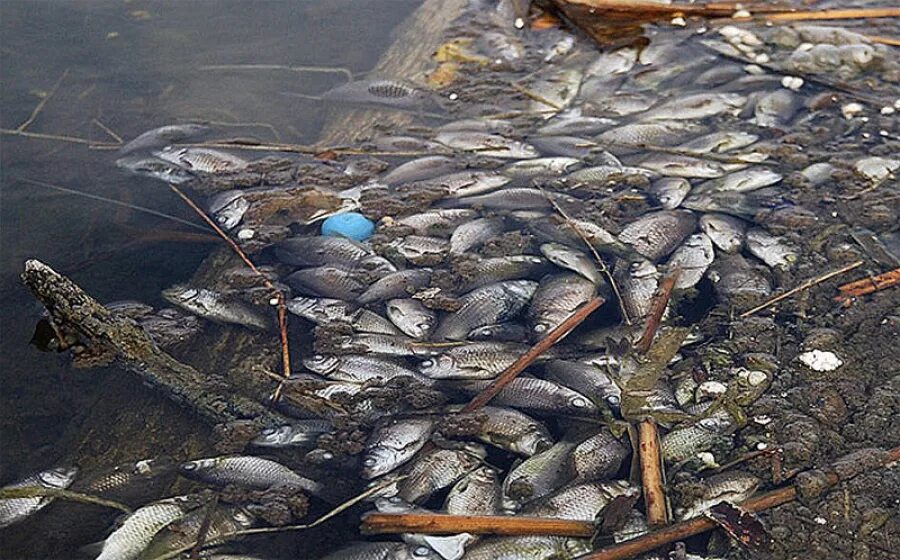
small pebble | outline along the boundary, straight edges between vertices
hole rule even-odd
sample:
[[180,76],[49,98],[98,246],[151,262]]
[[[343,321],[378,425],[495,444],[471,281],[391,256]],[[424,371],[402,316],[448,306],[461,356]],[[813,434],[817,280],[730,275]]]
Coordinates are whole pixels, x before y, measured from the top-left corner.
[[514,27],[517,29],[523,29],[525,26],[525,22],[523,18],[519,17],[515,19],[514,23]]
[[449,100],[454,101],[458,99],[458,94],[454,92],[448,96],[448,98]]
[[804,84],[804,80],[802,78],[794,76],[784,76],[781,82],[782,86],[786,88],[794,91],[798,91]]
[[842,106],[841,111],[845,119],[850,119],[864,110],[864,107],[859,103],[852,102],[854,103],[849,103]]
[[751,13],[749,11],[745,10],[738,10],[733,14],[732,18],[735,19],[745,18],[749,18],[751,17]]
[[896,109],[894,107],[888,106],[884,106],[879,112],[883,115],[890,115],[895,113]]
[[255,234],[255,231],[251,229],[245,228],[238,231],[237,235],[238,239],[243,240],[248,240],[253,238]]
[[802,353],[798,357],[799,361],[811,369],[818,372],[833,371],[837,369],[843,365],[843,361],[833,352],[816,350]]
[[671,20],[671,25],[676,26],[682,27],[686,26],[686,22],[684,18],[682,17],[676,17]]

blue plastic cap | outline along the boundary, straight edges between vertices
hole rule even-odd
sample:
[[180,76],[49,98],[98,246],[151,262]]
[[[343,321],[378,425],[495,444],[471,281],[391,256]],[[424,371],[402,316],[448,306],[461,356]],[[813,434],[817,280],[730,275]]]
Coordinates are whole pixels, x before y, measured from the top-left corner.
[[373,221],[358,213],[354,212],[348,212],[335,215],[328,218],[323,222],[321,231],[322,235],[327,236],[343,237],[359,241],[363,241],[367,239],[374,233],[375,225]]

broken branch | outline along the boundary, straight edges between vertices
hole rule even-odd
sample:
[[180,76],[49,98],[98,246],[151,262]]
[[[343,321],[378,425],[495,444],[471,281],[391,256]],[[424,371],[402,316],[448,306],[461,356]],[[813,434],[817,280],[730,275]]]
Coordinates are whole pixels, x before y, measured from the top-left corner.
[[[746,318],[783,300],[839,275],[854,269],[862,265],[864,261],[860,260],[836,270],[829,272],[808,280],[796,287],[772,298],[765,302],[741,314],[740,318]],[[897,278],[900,279],[900,274]]]
[[641,354],[645,354],[650,348],[669,302],[673,290],[681,271],[680,267],[675,267],[659,284],[658,291],[653,303],[646,323],[645,330],[641,338],[637,343],[637,349]]
[[851,298],[862,296],[900,284],[900,267],[876,276],[865,278],[839,286],[838,290],[842,293],[835,298],[838,301],[848,302]]
[[667,505],[662,470],[662,464],[657,426],[653,418],[646,418],[638,424],[639,444],[639,457],[643,491],[648,523],[651,528],[668,524]]
[[363,533],[372,534],[403,533],[421,533],[435,535],[448,535],[461,533],[503,535],[551,535],[577,537],[591,537],[596,530],[592,522],[572,520],[511,516],[459,515],[427,513],[412,513],[396,514],[372,512],[363,516],[361,529]]
[[540,355],[546,351],[582,322],[606,301],[603,297],[597,296],[585,304],[534,346],[511,365],[480,393],[476,396],[463,408],[462,412],[471,412],[480,408],[485,405],[494,397],[509,383],[536,360]]

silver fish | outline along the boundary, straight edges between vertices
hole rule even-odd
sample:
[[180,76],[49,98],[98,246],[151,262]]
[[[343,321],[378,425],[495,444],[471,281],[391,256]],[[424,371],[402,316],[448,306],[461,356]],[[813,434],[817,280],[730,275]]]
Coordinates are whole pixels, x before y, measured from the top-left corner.
[[374,354],[388,356],[432,355],[437,352],[425,346],[416,346],[416,339],[403,335],[390,335],[375,333],[357,333],[339,338],[339,347],[342,351],[366,354]]
[[743,247],[747,225],[743,220],[726,214],[709,213],[702,215],[699,221],[700,228],[711,240],[716,247],[725,252],[731,254],[739,252]]
[[800,104],[796,96],[789,91],[782,88],[765,95],[757,101],[755,109],[755,120],[756,124],[762,127],[782,127],[788,124],[793,118],[799,108]]
[[449,241],[439,237],[416,235],[409,235],[390,243],[390,247],[403,257],[411,262],[419,264],[432,264],[442,261],[444,257],[449,251],[451,246]]
[[474,328],[467,336],[467,340],[478,341],[512,342],[524,340],[527,336],[527,330],[525,326],[520,323],[512,322],[505,322]]
[[381,183],[389,186],[431,179],[452,173],[459,170],[461,164],[455,159],[444,156],[427,156],[409,161],[395,168],[380,178]]
[[738,109],[746,103],[746,96],[734,93],[712,93],[706,92],[684,96],[662,104],[640,116],[642,120],[698,120]]
[[591,299],[597,292],[597,285],[593,282],[580,275],[571,273],[564,273],[546,277],[542,279],[533,297],[527,312],[528,323],[533,337],[542,338],[571,316],[579,307]]
[[[467,545],[477,540],[476,536],[467,533],[445,536],[435,536],[416,533],[403,533],[399,536],[409,545],[425,547],[435,552],[445,560],[460,560],[464,554]],[[384,513],[402,514],[409,513],[430,513],[430,511],[404,501],[397,496],[389,497],[381,497],[375,500],[375,506],[378,511]]]
[[347,302],[336,299],[320,298],[295,297],[286,302],[287,310],[318,325],[327,325],[337,322],[343,322],[351,325],[355,331],[384,334],[401,334],[390,321],[371,311],[364,309],[357,309]]
[[625,226],[619,236],[620,241],[631,245],[637,252],[651,260],[656,261],[669,254],[690,234],[696,229],[697,220],[693,213],[681,210],[665,210],[646,214]]
[[498,473],[493,467],[482,466],[468,473],[452,487],[444,503],[444,510],[450,515],[498,515],[501,511],[501,488]]
[[523,504],[536,500],[551,493],[561,487],[571,479],[572,474],[568,469],[571,452],[575,446],[574,442],[563,440],[544,451],[536,454],[526,459],[510,470],[503,482],[503,504],[506,511],[511,513],[519,510]]
[[522,141],[511,139],[499,135],[477,132],[464,131],[460,132],[442,132],[434,137],[434,141],[453,149],[474,152],[482,156],[513,159],[524,159],[535,158],[540,155],[534,147]]
[[560,203],[576,204],[576,200],[571,197],[557,193],[543,191],[538,188],[508,188],[481,195],[462,198],[458,202],[471,206],[480,206],[494,209],[519,210],[543,208],[548,209],[552,207],[551,200]]
[[244,192],[236,189],[220,193],[211,198],[207,206],[209,213],[213,215],[217,223],[224,229],[228,230],[232,229],[238,225],[251,204],[243,197]]
[[526,505],[521,512],[522,515],[537,517],[591,521],[595,520],[614,499],[621,497],[628,497],[636,500],[640,494],[640,489],[623,480],[601,482],[584,482],[565,487],[539,501]]
[[687,179],[674,177],[664,177],[653,182],[648,190],[664,209],[674,209],[678,207],[691,190],[691,184]]
[[462,340],[475,328],[508,320],[514,317],[521,311],[531,298],[538,286],[537,282],[522,280],[494,283],[474,290],[460,298],[461,307],[454,313],[444,318],[435,333],[435,340]]
[[598,403],[605,403],[615,410],[621,402],[621,390],[614,380],[607,374],[603,368],[590,364],[559,360],[550,360],[544,364],[546,378],[559,384],[570,388],[583,394]]
[[798,260],[799,256],[796,250],[782,238],[774,236],[761,228],[750,228],[746,234],[746,242],[749,252],[773,268],[780,268],[785,269],[789,268]]
[[[530,410],[539,413],[579,415],[589,415],[596,414],[598,409],[587,397],[562,385],[541,379],[529,377],[516,377],[491,401],[496,405]],[[455,387],[469,394],[476,394],[485,389],[490,382],[489,380],[472,380],[458,383]]]
[[176,497],[152,503],[138,509],[128,516],[122,524],[105,539],[102,550],[96,560],[137,560],[156,534],[169,524],[182,518],[188,510],[199,505],[197,501],[186,497]]
[[625,256],[635,252],[620,241],[613,234],[594,223],[586,220],[573,219],[562,221],[551,219],[533,220],[526,222],[528,229],[542,240],[558,242],[576,248],[582,248],[586,242],[598,252],[615,254]]
[[284,281],[294,290],[298,293],[313,296],[344,300],[354,300],[360,296],[367,286],[352,273],[345,268],[335,265],[325,265],[299,270],[285,277]]
[[595,285],[600,284],[603,280],[600,272],[594,260],[583,252],[571,248],[565,245],[551,242],[540,245],[540,252],[552,263],[562,268],[573,271],[587,279]]
[[382,152],[439,152],[443,149],[439,144],[418,137],[397,135],[381,135],[372,139],[372,143],[377,151]]
[[714,505],[724,501],[731,503],[738,503],[752,495],[762,482],[759,478],[749,473],[741,471],[729,471],[708,477],[703,481],[704,489],[703,495],[694,503],[680,514],[679,519],[689,519],[699,516]]
[[225,173],[239,171],[248,165],[247,161],[235,155],[216,150],[204,148],[181,148],[170,146],[152,154],[164,161],[177,165],[190,171],[209,174]]
[[437,560],[441,558],[427,546],[409,545],[403,542],[360,542],[348,545],[322,557],[321,560]]
[[459,226],[453,233],[450,240],[450,254],[462,254],[471,249],[491,239],[504,232],[506,228],[506,223],[504,219],[499,217],[494,217],[490,218],[480,218]]
[[445,232],[450,232],[460,225],[471,220],[477,216],[476,211],[469,209],[435,209],[397,219],[394,223],[401,226],[405,226],[413,229],[414,233],[421,235],[440,235]]
[[383,358],[358,355],[330,356],[317,354],[304,359],[303,363],[306,368],[314,372],[334,380],[358,383],[363,383],[374,380],[386,381],[398,377],[411,377],[425,382],[429,380],[416,372]]
[[673,253],[668,262],[669,268],[680,267],[680,273],[675,283],[675,289],[686,289],[695,286],[702,278],[709,266],[713,262],[715,255],[712,242],[706,234],[700,233],[689,236],[679,248]]
[[299,236],[286,239],[276,244],[274,248],[276,257],[283,263],[294,266],[309,267],[328,265],[341,265],[347,267],[353,266],[366,258],[374,255],[373,251],[368,247],[358,242],[342,237],[318,236]]
[[423,108],[429,100],[428,92],[420,89],[409,83],[398,80],[377,78],[370,80],[353,81],[336,87],[322,94],[321,99],[326,102],[343,103],[355,105],[385,107],[403,110],[414,110]]
[[308,420],[300,420],[294,423],[270,428],[266,428],[261,431],[259,436],[251,440],[251,444],[260,447],[272,447],[276,448],[312,445],[316,443],[321,434],[330,432],[335,428],[330,420],[320,419],[310,419]]
[[527,87],[533,96],[529,104],[529,110],[536,113],[541,113],[547,118],[568,107],[577,96],[583,76],[581,69],[564,68],[546,73],[533,80]]
[[468,280],[464,288],[469,290],[498,282],[509,280],[532,279],[547,271],[549,264],[545,259],[532,255],[512,255],[504,257],[485,258],[475,263],[471,270],[466,270],[464,276]]
[[580,110],[575,109],[558,115],[545,125],[537,129],[537,134],[550,136],[557,135],[595,135],[614,125],[618,122],[610,118],[582,115]]
[[579,159],[583,159],[589,157],[592,153],[600,148],[600,144],[596,141],[578,136],[572,136],[557,135],[553,136],[535,136],[528,139],[534,147],[545,156],[565,157]]
[[491,133],[507,136],[513,134],[515,128],[512,123],[505,119],[495,118],[469,118],[452,121],[437,127],[434,130],[439,133],[446,132],[452,132],[469,131]]
[[494,406],[485,406],[475,412],[463,414],[461,416],[471,416],[478,425],[477,431],[474,435],[481,441],[508,451],[522,455],[531,456],[547,449],[553,445],[553,439],[547,427],[535,419],[517,410],[511,408]]
[[155,535],[140,556],[140,560],[151,560],[197,544],[201,530],[204,531],[204,544],[213,545],[223,542],[235,532],[250,528],[255,523],[255,516],[245,508],[238,506],[220,505],[211,510],[207,508],[198,508],[186,514],[176,522],[164,528]]
[[402,270],[388,274],[374,282],[357,299],[357,303],[366,304],[391,299],[409,297],[417,291],[428,286],[431,280],[431,269],[414,269]]
[[383,475],[406,463],[429,441],[435,422],[432,417],[410,417],[412,418],[387,420],[373,430],[369,438],[363,457],[361,474],[363,478],[370,479]]
[[658,285],[660,273],[650,260],[631,260],[619,259],[614,266],[613,275],[619,288],[623,305],[629,316],[634,320],[638,320],[644,317],[649,313]]
[[508,177],[517,178],[527,178],[551,176],[556,176],[566,174],[583,165],[580,159],[566,157],[543,157],[515,162],[503,168],[502,173]]
[[641,160],[640,166],[667,177],[701,178],[715,178],[724,176],[727,171],[723,165],[717,162],[689,156],[655,153]]
[[725,176],[702,183],[696,187],[695,193],[704,193],[728,191],[733,192],[748,192],[776,184],[782,180],[783,176],[766,168],[758,167],[751,167],[751,168],[725,175]]
[[405,334],[419,340],[428,339],[437,322],[437,316],[434,311],[424,306],[421,301],[409,298],[393,299],[386,302],[386,313],[393,324]]
[[271,327],[271,323],[267,317],[255,309],[239,301],[231,301],[221,294],[205,289],[197,289],[186,286],[175,286],[162,291],[162,296],[165,300],[203,318],[214,322],[235,324],[247,327],[252,329],[267,330]]
[[656,98],[646,93],[638,92],[616,92],[616,94],[602,97],[593,97],[590,101],[590,105],[595,114],[613,117],[622,117],[632,115],[646,111],[656,103]]
[[464,172],[453,173],[422,181],[413,184],[414,187],[426,188],[431,187],[446,189],[448,198],[456,198],[477,195],[492,191],[504,186],[511,181],[510,177],[496,173],[479,171],[462,171]]
[[210,130],[207,126],[199,124],[189,123],[184,124],[170,125],[163,126],[144,132],[127,143],[119,150],[119,154],[122,155],[145,149],[161,147],[204,134]]
[[596,140],[613,154],[629,153],[643,145],[664,146],[673,145],[683,141],[686,137],[697,131],[697,127],[685,121],[655,121],[646,123],[640,122],[623,125],[606,131],[597,136]]
[[571,452],[571,468],[576,481],[593,481],[606,479],[616,474],[619,470],[624,460],[629,454],[629,449],[624,445],[610,432],[609,428],[603,427],[600,431],[580,442]]
[[525,345],[499,342],[472,342],[454,347],[436,356],[423,361],[419,364],[419,372],[432,379],[491,379],[508,367],[517,359],[529,349]]
[[185,477],[219,486],[233,484],[250,489],[263,490],[275,487],[283,487],[303,490],[318,496],[327,494],[325,487],[320,483],[302,476],[280,463],[259,457],[234,455],[202,459],[182,463],[178,471]]
[[447,487],[455,483],[467,473],[477,468],[486,456],[486,450],[480,445],[470,443],[465,445],[464,449],[455,450],[449,449],[437,449],[419,457],[406,471],[407,478],[399,482],[398,496],[402,499],[412,503],[423,501],[439,490]]
[[[3,490],[12,489],[32,488],[41,489],[66,489],[72,484],[78,472],[78,468],[58,467],[37,473],[22,480],[4,487]],[[25,498],[12,498],[0,500],[0,529],[21,521],[48,505],[54,498],[47,496],[36,496]]]
[[116,160],[117,167],[138,175],[142,175],[154,178],[169,183],[178,185],[193,180],[195,177],[191,172],[168,162],[154,157],[128,156]]
[[486,538],[481,540],[467,550],[464,560],[570,560],[592,551],[589,539],[582,539],[539,535],[537,536],[509,536]]
[[715,291],[718,297],[729,305],[740,308],[749,307],[758,303],[771,295],[771,287],[768,279],[752,268],[740,254],[726,255],[716,259],[709,274]]
[[730,151],[748,146],[756,142],[760,138],[757,135],[738,131],[723,131],[721,132],[715,132],[693,139],[678,146],[679,149],[703,153],[709,152],[716,153],[726,153]]

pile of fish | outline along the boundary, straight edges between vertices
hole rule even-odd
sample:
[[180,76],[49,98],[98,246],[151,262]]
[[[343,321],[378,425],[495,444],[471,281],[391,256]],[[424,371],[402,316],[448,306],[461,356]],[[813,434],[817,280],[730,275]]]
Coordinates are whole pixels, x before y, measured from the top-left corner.
[[[397,80],[370,79],[341,86],[321,97],[328,102],[423,113],[409,130],[377,136],[364,146],[373,154],[304,164],[305,173],[286,182],[221,190],[231,177],[244,186],[250,161],[218,149],[176,146],[177,142],[210,132],[205,127],[176,125],[152,130],[128,144],[117,164],[131,171],[213,193],[207,210],[255,259],[285,293],[304,367],[288,380],[278,407],[297,422],[265,428],[243,454],[191,461],[178,468],[182,475],[215,487],[303,494],[335,504],[347,496],[333,481],[377,485],[369,507],[386,512],[437,511],[455,514],[520,515],[594,521],[612,501],[634,505],[626,524],[606,541],[628,539],[647,530],[638,502],[641,488],[628,480],[632,449],[624,424],[649,415],[663,425],[662,450],[668,470],[698,477],[700,489],[676,504],[676,518],[694,517],[721,500],[741,501],[763,484],[750,472],[703,473],[749,449],[740,432],[749,420],[739,411],[763,395],[779,365],[773,356],[751,352],[715,361],[715,341],[693,333],[683,336],[661,367],[669,368],[649,390],[629,391],[629,381],[642,366],[630,346],[639,336],[662,277],[678,270],[675,298],[699,320],[714,308],[744,310],[766,299],[801,256],[796,230],[817,220],[815,212],[791,201],[782,188],[787,175],[815,186],[832,180],[837,167],[828,160],[795,165],[780,159],[780,138],[798,124],[845,117],[820,101],[823,90],[792,72],[852,79],[896,63],[882,47],[846,29],[802,25],[762,29],[728,26],[704,34],[666,29],[644,46],[602,51],[559,30],[517,31],[504,2],[472,25],[479,39],[466,43],[487,65],[473,69],[467,85],[439,93]],[[189,495],[144,504],[106,538],[99,559],[154,558],[189,547],[205,518],[212,520],[204,542],[215,545],[228,534],[263,522],[252,504],[220,503],[211,510]],[[399,541],[364,541],[333,552],[328,559],[444,558],[571,558],[591,550],[590,540],[558,537],[408,536]],[[177,286],[162,295],[175,306],[212,322],[274,333],[274,311],[267,300],[243,287]],[[334,180],[337,207],[285,228],[251,220],[261,195]],[[477,411],[463,413],[460,408],[537,342],[596,296],[606,301],[600,311]],[[352,209],[377,222],[376,234],[364,242],[319,235],[314,220]],[[860,154],[850,171],[864,184],[883,182],[900,168],[897,158]],[[50,497],[0,501],[4,527],[44,507]],[[66,489],[76,477],[74,469],[52,469],[19,483]],[[887,114],[897,109],[888,106],[859,110]]]

